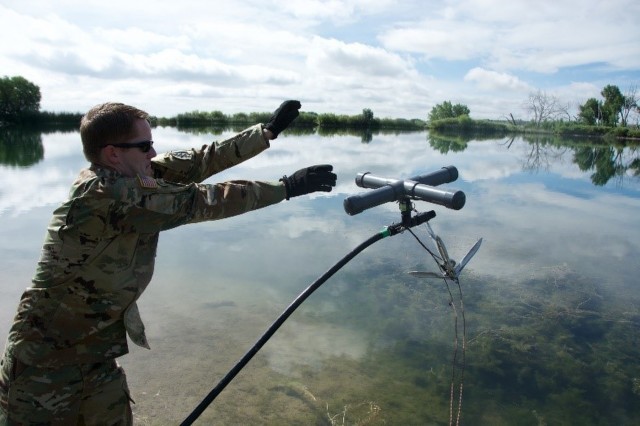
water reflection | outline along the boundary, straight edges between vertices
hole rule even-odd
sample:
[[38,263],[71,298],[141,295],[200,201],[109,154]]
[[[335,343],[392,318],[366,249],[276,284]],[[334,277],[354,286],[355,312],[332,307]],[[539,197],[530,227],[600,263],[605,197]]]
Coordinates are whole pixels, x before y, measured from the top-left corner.
[[23,167],[31,166],[44,159],[44,150],[42,142],[41,132],[36,130],[5,128],[0,127],[0,164],[5,165]]
[[[506,138],[502,144],[509,150],[514,144],[525,142],[529,147],[523,158],[523,170],[535,172],[540,170],[548,171],[551,165],[563,160],[568,156],[572,157],[572,161],[579,166],[581,171],[592,171],[591,180],[594,185],[603,186],[614,177],[620,185],[626,176],[632,176],[636,177],[640,175],[640,155],[637,144],[631,143],[629,147],[619,142],[614,145],[599,140],[571,140],[553,136],[541,135],[525,135]],[[461,152],[467,149],[469,141],[492,140],[492,136],[464,135],[449,136],[429,134],[428,139],[431,147],[444,154],[451,152]]]
[[[317,135],[325,137],[344,136],[354,136],[359,137],[362,143],[370,143],[373,139],[374,134],[378,135],[382,133],[390,134],[405,133],[416,133],[405,131],[382,131],[378,130],[374,131],[370,129],[320,128],[319,129],[306,127],[292,127],[287,130],[287,135],[297,137],[304,136]],[[235,124],[230,127],[226,125],[215,125],[198,127],[190,126],[183,126],[179,125],[176,127],[179,131],[191,134],[202,135],[210,134],[211,135],[221,135],[226,131],[241,132],[245,127],[241,124]]]
[[[154,282],[140,301],[153,351],[134,348],[122,361],[128,371],[138,424],[176,424],[190,411],[298,293],[356,245],[400,217],[398,206],[392,203],[349,217],[343,212],[341,200],[362,190],[353,183],[356,173],[366,171],[393,178],[422,174],[453,163],[460,172],[460,179],[446,187],[465,190],[468,204],[459,212],[416,202],[416,210],[436,209],[433,229],[444,238],[452,257],[459,259],[479,237],[484,237],[484,244],[462,275],[469,338],[462,421],[472,424],[541,424],[637,423],[640,416],[640,372],[637,365],[640,343],[640,297],[637,286],[640,233],[636,228],[640,201],[637,148],[533,137],[444,139],[423,133],[318,133],[302,130],[281,135],[268,151],[242,165],[213,177],[211,181],[241,178],[272,180],[315,162],[331,162],[340,176],[336,192],[298,199],[224,221],[186,226],[161,234]],[[218,424],[327,424],[345,409],[346,424],[369,419],[370,424],[447,424],[454,321],[442,281],[418,279],[405,273],[410,270],[434,270],[425,251],[407,234],[383,240],[355,258],[302,306],[204,414],[202,422]],[[3,262],[0,271],[0,340],[5,337],[19,297],[34,268],[51,211],[64,198],[78,170],[86,165],[77,134],[48,133],[38,136],[44,157],[23,168],[11,162],[0,163],[0,252]],[[157,127],[152,131],[159,151],[200,145],[232,133],[234,129],[209,129],[187,132]],[[428,241],[426,231],[418,229],[417,234]]]
[[574,160],[583,171],[596,171],[591,175],[591,179],[594,184],[600,186],[605,185],[610,179],[615,177],[621,184],[624,177],[631,173],[636,178],[640,173],[640,157],[636,149],[630,156],[624,148],[620,147],[607,146],[605,147],[581,147],[576,149],[574,153]]

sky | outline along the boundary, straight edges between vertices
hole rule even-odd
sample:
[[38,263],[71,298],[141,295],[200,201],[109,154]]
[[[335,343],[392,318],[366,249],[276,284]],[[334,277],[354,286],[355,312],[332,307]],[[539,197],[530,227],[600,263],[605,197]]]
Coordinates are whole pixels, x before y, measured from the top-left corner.
[[433,106],[446,101],[468,105],[473,119],[502,119],[511,114],[517,119],[530,118],[525,106],[529,95],[538,91],[557,98],[573,112],[590,97],[601,99],[600,90],[608,84],[618,85],[623,94],[640,85],[640,3],[636,0],[509,0],[435,0],[331,0],[327,1],[213,0],[150,1],[0,0],[0,76],[21,76],[41,87],[41,110],[56,112],[84,112],[96,104],[109,101],[129,103],[157,116],[170,117],[186,111],[259,112],[273,111],[284,99],[300,99],[304,111],[356,115],[369,108],[377,117],[426,119]]

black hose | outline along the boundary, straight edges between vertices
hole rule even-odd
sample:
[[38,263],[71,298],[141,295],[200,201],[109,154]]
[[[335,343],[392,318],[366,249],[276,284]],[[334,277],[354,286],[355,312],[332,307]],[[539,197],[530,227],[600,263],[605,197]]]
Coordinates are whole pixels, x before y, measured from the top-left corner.
[[395,234],[398,228],[389,230],[388,228],[379,232],[355,248],[302,292],[285,310],[257,341],[254,345],[218,383],[192,412],[181,424],[181,426],[191,425],[196,420],[221,392],[246,365],[261,348],[266,343],[293,312],[318,288],[328,279],[358,254],[374,243],[388,236]]

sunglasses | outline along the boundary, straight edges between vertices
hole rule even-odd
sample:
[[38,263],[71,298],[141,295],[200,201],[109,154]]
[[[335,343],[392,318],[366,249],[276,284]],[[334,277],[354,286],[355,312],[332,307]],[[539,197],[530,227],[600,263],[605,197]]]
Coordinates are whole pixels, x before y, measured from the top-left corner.
[[131,143],[129,143],[107,144],[109,145],[120,148],[138,148],[144,153],[146,153],[150,151],[152,147],[154,141],[148,140],[147,141],[143,141]]

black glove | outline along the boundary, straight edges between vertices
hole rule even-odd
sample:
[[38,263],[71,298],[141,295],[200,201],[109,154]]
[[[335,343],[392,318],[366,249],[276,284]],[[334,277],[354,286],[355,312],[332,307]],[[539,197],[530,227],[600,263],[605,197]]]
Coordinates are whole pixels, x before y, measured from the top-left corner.
[[290,124],[299,114],[299,110],[301,107],[301,103],[296,100],[287,100],[281,104],[277,110],[273,113],[265,127],[273,133],[274,139],[277,138],[278,134],[287,128]]
[[317,191],[330,192],[332,188],[336,185],[337,175],[331,172],[334,166],[330,165],[316,165],[310,167],[298,170],[291,177],[284,176],[280,180],[285,184],[286,192],[286,199],[288,200],[292,197],[306,194]]

